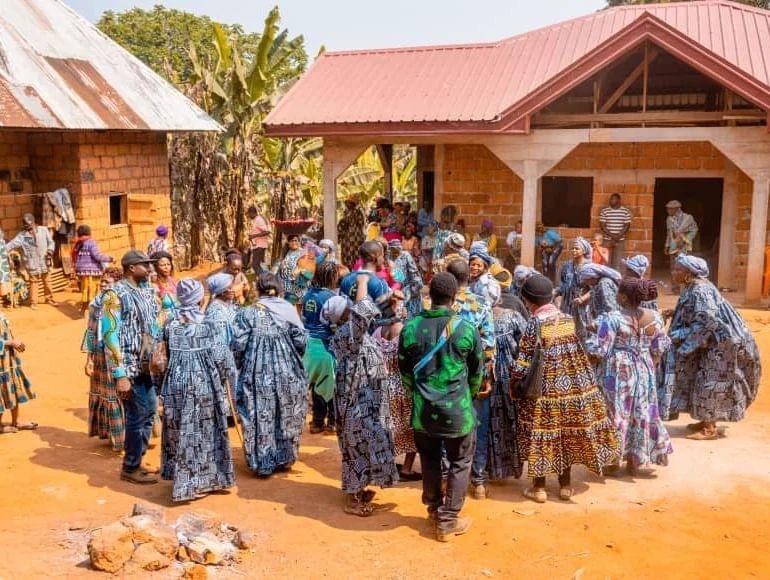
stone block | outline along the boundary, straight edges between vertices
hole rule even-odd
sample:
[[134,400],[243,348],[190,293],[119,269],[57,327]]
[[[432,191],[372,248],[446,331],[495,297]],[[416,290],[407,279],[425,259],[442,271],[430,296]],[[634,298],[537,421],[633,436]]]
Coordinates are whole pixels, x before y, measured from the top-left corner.
[[161,553],[150,543],[146,543],[138,546],[132,555],[131,562],[135,564],[141,569],[149,571],[156,571],[168,567],[171,563],[171,559]]
[[154,516],[142,514],[126,518],[121,522],[131,530],[133,540],[135,544],[139,545],[147,543],[151,544],[158,552],[171,559],[176,555],[179,544],[176,532],[171,527],[157,521]]
[[92,565],[97,569],[112,573],[119,571],[131,557],[134,551],[134,546],[131,530],[119,522],[92,531],[88,544],[88,551]]

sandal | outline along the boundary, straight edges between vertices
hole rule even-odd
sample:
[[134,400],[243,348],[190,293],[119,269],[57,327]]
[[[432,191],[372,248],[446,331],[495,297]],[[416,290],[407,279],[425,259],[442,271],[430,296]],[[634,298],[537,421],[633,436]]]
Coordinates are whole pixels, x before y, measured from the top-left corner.
[[704,427],[704,423],[701,421],[697,422],[686,425],[686,430],[693,432],[701,431]]
[[399,480],[403,482],[414,482],[422,480],[422,474],[414,471],[406,472],[399,469]]
[[35,430],[39,427],[38,423],[34,422],[23,423],[25,424],[10,425],[20,431],[21,430]]
[[346,496],[344,508],[344,512],[351,515],[355,515],[361,517],[369,517],[373,512],[373,508],[371,504],[367,502],[364,502],[358,499],[355,494],[350,494]]
[[559,498],[564,501],[570,501],[574,493],[574,489],[570,487],[561,487],[559,493]]
[[686,436],[686,439],[702,441],[719,439],[719,435],[718,431],[715,427],[713,428],[705,428],[701,430]]
[[360,500],[365,503],[369,503],[373,500],[376,495],[376,491],[369,489],[365,489],[367,490],[362,491],[360,495]]
[[544,488],[528,488],[524,490],[523,495],[527,498],[532,500],[538,503],[545,503],[547,500],[547,494]]
[[13,433],[14,433],[18,432],[18,428],[14,426],[10,425],[3,425],[1,426],[0,427],[0,434]]

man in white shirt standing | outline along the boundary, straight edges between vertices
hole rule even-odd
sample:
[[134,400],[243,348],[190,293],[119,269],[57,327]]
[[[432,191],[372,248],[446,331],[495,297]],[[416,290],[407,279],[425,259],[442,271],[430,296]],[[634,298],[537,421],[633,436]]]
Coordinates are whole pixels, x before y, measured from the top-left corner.
[[250,220],[249,239],[251,254],[250,265],[256,273],[260,272],[265,259],[265,255],[269,245],[269,237],[271,233],[271,229],[268,220],[260,215],[256,206],[253,205],[248,208],[247,214]]
[[621,196],[617,193],[613,193],[609,200],[609,206],[603,208],[600,212],[600,227],[602,231],[604,240],[604,246],[610,250],[610,266],[619,272],[625,252],[625,240],[626,234],[630,228],[632,217],[631,211],[621,205]]

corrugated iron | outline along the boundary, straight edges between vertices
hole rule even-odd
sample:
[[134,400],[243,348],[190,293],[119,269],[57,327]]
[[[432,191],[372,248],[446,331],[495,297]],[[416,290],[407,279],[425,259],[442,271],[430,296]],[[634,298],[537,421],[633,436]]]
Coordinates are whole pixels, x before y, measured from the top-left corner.
[[3,0],[0,15],[0,126],[20,128],[149,130],[158,131],[218,131],[220,126],[180,92],[59,0]]
[[315,134],[323,134],[323,127],[362,124],[454,123],[490,123],[565,72],[645,14],[650,14],[760,84],[770,88],[770,12],[723,0],[637,5],[605,10],[489,44],[336,52],[323,54],[277,105],[264,123],[271,134],[281,134],[282,129],[306,125]]

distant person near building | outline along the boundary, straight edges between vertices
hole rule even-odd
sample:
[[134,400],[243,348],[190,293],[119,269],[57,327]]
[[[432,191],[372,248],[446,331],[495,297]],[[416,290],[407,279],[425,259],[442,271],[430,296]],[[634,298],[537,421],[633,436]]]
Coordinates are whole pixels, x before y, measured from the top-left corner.
[[619,270],[625,253],[625,239],[632,222],[632,215],[629,209],[621,205],[621,198],[619,194],[615,193],[610,196],[609,205],[601,209],[599,218],[604,240],[604,245],[609,251],[609,265],[614,269]]

